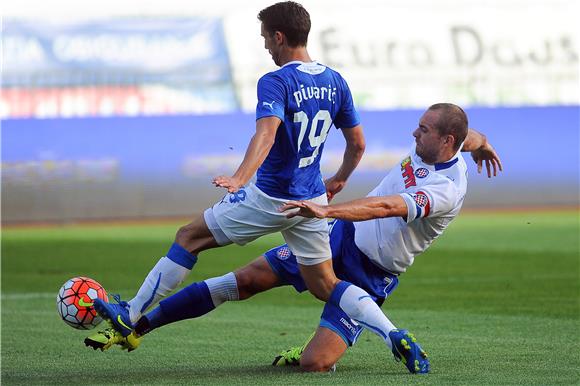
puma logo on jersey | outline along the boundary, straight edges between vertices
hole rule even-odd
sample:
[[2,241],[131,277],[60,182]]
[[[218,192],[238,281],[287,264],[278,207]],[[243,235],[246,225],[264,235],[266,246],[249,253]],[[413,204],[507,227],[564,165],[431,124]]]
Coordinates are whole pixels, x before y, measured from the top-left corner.
[[276,101],[272,101],[271,103],[266,102],[262,102],[263,107],[264,106],[267,106],[271,109],[269,110],[273,110],[273,105],[275,102]]

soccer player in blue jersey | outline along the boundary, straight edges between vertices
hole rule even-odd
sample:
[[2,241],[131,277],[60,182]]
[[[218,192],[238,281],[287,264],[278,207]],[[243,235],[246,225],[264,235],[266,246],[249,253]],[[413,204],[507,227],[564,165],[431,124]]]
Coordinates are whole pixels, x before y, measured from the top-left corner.
[[[407,335],[388,336],[391,324],[366,291],[346,281],[339,280],[333,272],[327,222],[323,219],[298,217],[289,218],[277,209],[289,200],[305,200],[321,206],[341,190],[364,152],[364,139],[358,115],[354,107],[350,91],[344,79],[335,71],[311,59],[306,47],[310,26],[310,15],[300,4],[289,1],[275,4],[260,11],[261,31],[267,49],[280,69],[265,75],[258,81],[258,102],[256,110],[256,132],[251,140],[242,163],[233,176],[218,176],[213,181],[215,185],[227,189],[228,195],[178,231],[174,242],[167,254],[151,270],[135,297],[126,303],[117,298],[118,305],[96,300],[94,309],[125,337],[131,335],[135,323],[147,309],[172,291],[182,282],[193,267],[199,253],[207,249],[234,243],[243,245],[265,234],[281,232],[290,250],[296,257],[301,275],[309,291],[317,298],[341,308],[349,317],[377,334],[391,348],[404,340],[413,343]],[[152,327],[172,321],[194,317],[199,310],[191,305],[205,302],[205,307],[214,307],[210,297],[218,291],[227,295],[236,287],[236,276],[232,274],[211,282],[211,288],[204,282],[195,284],[161,302],[155,313],[145,319]],[[346,141],[346,148],[342,164],[336,174],[325,183],[322,179],[319,164],[325,141],[332,125],[341,129]],[[417,372],[428,372],[428,362],[425,358]],[[256,184],[248,182],[257,171]]]

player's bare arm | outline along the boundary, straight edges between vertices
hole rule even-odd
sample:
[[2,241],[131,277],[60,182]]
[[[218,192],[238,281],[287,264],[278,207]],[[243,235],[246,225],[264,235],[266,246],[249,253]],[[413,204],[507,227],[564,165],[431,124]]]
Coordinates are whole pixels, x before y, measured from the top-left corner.
[[282,211],[299,208],[298,211],[291,212],[286,216],[289,218],[300,216],[312,218],[335,218],[350,221],[362,221],[387,217],[406,217],[408,212],[407,206],[403,198],[399,194],[379,197],[368,197],[338,204],[328,205],[318,205],[308,201],[289,201],[279,209]]
[[231,193],[237,192],[239,188],[245,185],[255,173],[267,156],[275,140],[276,132],[280,125],[281,121],[278,117],[270,116],[257,120],[256,125],[256,132],[249,144],[242,162],[233,176],[219,176],[213,179],[213,182],[216,187],[222,187],[227,189]]
[[362,126],[360,125],[354,126],[356,127],[341,130],[346,141],[346,146],[342,163],[336,174],[325,181],[328,201],[332,200],[336,194],[342,190],[346,184],[346,182],[360,161],[365,149],[365,141]]
[[470,128],[463,146],[463,151],[470,152],[475,163],[476,161],[478,174],[482,172],[482,164],[485,162],[488,178],[492,178],[492,168],[493,170],[493,176],[497,176],[498,170],[503,172],[503,167],[500,159],[494,148],[487,140],[486,136]]

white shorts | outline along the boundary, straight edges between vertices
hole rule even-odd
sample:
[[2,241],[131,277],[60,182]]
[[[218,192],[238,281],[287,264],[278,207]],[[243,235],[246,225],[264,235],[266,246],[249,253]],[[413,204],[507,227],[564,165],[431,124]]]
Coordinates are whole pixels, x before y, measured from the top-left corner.
[[[298,216],[291,219],[286,218],[287,213],[280,213],[279,208],[288,200],[270,197],[251,183],[241,189],[236,193],[228,194],[219,202],[204,212],[204,218],[207,225],[217,242],[221,245],[232,243],[243,245],[267,234],[281,232],[290,249],[302,265],[314,265],[331,258],[331,252],[329,242],[329,229],[326,219],[306,218]],[[309,201],[323,205],[327,204],[326,193]]]

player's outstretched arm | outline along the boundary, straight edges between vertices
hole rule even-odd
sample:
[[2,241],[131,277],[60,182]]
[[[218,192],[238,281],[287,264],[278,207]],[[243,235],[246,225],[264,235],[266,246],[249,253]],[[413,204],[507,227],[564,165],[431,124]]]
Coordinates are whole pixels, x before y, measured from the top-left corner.
[[360,125],[354,126],[356,127],[341,130],[346,140],[346,146],[342,163],[336,174],[325,181],[328,201],[330,202],[334,197],[338,193],[343,189],[346,184],[346,182],[360,161],[365,149],[365,141],[362,126]]
[[391,196],[368,197],[338,204],[328,205],[318,205],[308,201],[290,201],[281,207],[280,211],[284,211],[298,208],[299,210],[288,213],[286,217],[290,218],[300,216],[312,218],[336,218],[351,221],[363,221],[377,218],[392,217],[406,217],[408,213],[408,208],[403,198],[398,195],[389,195]]
[[249,144],[242,162],[233,176],[219,176],[214,178],[212,182],[217,187],[222,187],[227,189],[231,193],[237,192],[239,188],[245,185],[250,179],[261,165],[267,156],[275,140],[276,132],[281,122],[280,118],[273,116],[269,116],[257,120],[256,125],[256,132]]
[[477,166],[478,173],[482,173],[482,164],[485,162],[488,178],[492,178],[492,168],[493,170],[493,176],[497,176],[498,169],[503,172],[503,167],[500,159],[494,148],[487,140],[486,136],[470,128],[463,147],[463,151],[470,152],[473,159]]

